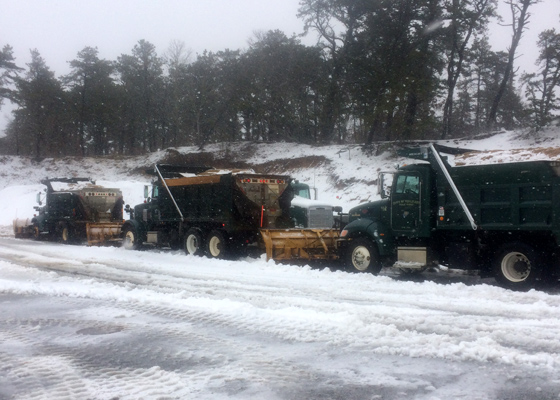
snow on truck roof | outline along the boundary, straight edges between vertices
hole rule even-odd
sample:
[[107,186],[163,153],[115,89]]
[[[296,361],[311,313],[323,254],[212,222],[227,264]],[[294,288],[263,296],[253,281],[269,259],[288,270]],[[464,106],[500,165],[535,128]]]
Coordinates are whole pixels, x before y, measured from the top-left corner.
[[332,204],[330,204],[326,202],[322,202],[315,200],[308,199],[297,195],[295,195],[291,202],[291,206],[297,206],[303,208],[332,208]]

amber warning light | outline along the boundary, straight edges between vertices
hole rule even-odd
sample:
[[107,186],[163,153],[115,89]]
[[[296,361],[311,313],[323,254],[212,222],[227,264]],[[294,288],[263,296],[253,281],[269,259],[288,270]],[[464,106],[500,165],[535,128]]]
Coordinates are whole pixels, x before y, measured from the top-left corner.
[[262,183],[269,184],[267,183],[276,184],[284,184],[286,180],[276,179],[271,179],[259,178],[261,179],[253,178],[245,178],[240,180],[241,183]]

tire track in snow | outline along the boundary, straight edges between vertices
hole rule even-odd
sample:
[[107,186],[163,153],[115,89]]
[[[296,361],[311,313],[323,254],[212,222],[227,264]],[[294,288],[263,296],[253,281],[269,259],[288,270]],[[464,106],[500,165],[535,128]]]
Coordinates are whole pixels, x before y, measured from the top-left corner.
[[[170,302],[188,310],[189,315],[173,316],[212,325],[234,328],[247,333],[272,334],[287,340],[306,342],[322,341],[337,345],[367,347],[384,354],[424,355],[453,359],[489,360],[507,363],[522,363],[554,366],[559,364],[559,335],[556,322],[560,315],[558,298],[552,296],[514,293],[493,287],[472,288],[459,285],[442,286],[431,283],[420,284],[395,282],[390,279],[340,273],[326,273],[274,266],[270,266],[270,271],[256,270],[260,275],[246,276],[237,271],[212,270],[215,260],[190,258],[186,261],[210,264],[206,269],[187,265],[183,269],[154,267],[151,263],[185,260],[188,256],[152,252],[130,253],[115,251],[91,261],[86,255],[74,261],[75,251],[65,259],[57,250],[69,246],[50,246],[36,249],[39,257],[47,260],[48,268],[67,273],[79,274],[137,290],[176,295]],[[27,264],[33,257],[20,253],[29,251],[28,246],[14,243],[11,252],[1,257]],[[536,302],[543,312],[531,316]],[[243,261],[236,264],[241,269],[250,265]],[[424,297],[425,288],[429,288],[430,296]],[[133,298],[144,309],[145,303]],[[169,312],[156,308],[155,312]],[[229,307],[223,308],[226,299]]]
[[[283,361],[278,356],[268,355],[263,346],[240,345],[236,339],[221,335],[214,335],[212,329],[205,330],[203,334],[195,333],[185,321],[177,321],[178,313],[170,312],[168,317],[162,317],[164,309],[148,310],[148,314],[156,312],[160,322],[147,325],[128,321],[119,321],[116,325],[102,322],[66,319],[23,319],[13,318],[0,323],[3,341],[17,342],[36,353],[23,358],[0,353],[0,359],[8,372],[7,376],[18,399],[52,398],[63,399],[90,398],[115,398],[115,394],[126,393],[153,398],[164,396],[188,397],[213,382],[216,387],[226,386],[243,381],[278,387],[308,378],[310,373],[304,369]],[[210,355],[206,349],[203,356],[198,355],[200,348],[213,349]],[[83,302],[76,300],[68,307],[79,307]],[[131,337],[129,332],[142,332],[141,337]],[[134,312],[145,313],[142,309],[134,308]]]

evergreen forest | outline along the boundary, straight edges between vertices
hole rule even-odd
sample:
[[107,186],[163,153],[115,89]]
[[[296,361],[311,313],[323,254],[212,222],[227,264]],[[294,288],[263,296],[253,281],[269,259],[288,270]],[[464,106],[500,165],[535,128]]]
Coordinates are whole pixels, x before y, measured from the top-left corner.
[[[560,108],[560,33],[552,27],[539,27],[531,19],[531,7],[541,0],[500,0],[508,5],[510,15],[497,15],[497,0],[301,0],[298,16],[304,23],[304,34],[319,35],[318,43],[312,46],[302,44],[301,36],[289,36],[278,30],[256,33],[245,49],[191,54],[183,42],[174,42],[162,52],[147,40],[139,40],[129,53],[112,60],[100,59],[98,47],[85,47],[77,52],[75,59],[69,61],[70,73],[58,78],[45,62],[38,49],[32,50],[30,64],[18,65],[9,42],[0,44],[0,101],[10,101],[17,106],[0,144],[0,153],[36,157],[122,155],[138,155],[170,147],[193,145],[202,149],[208,143],[242,141],[288,142],[312,144],[371,144],[382,141],[468,137],[501,129],[531,128],[538,131],[552,122]],[[532,71],[522,71],[515,63],[519,44],[528,27],[541,30],[537,45],[539,52]],[[511,27],[510,45],[501,51],[493,51],[489,43],[489,25],[498,20]]]

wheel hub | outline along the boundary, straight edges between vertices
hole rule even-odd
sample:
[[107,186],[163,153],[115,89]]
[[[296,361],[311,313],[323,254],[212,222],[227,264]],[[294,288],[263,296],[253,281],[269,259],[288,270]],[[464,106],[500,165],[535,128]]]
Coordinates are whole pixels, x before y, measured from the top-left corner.
[[362,270],[368,268],[369,264],[371,257],[370,258],[369,252],[365,252],[364,249],[359,248],[354,251],[353,257],[353,261],[355,266],[358,270]]
[[521,282],[527,279],[530,274],[531,270],[531,263],[529,259],[525,255],[521,253],[514,252],[507,255],[503,258],[502,265],[502,273],[509,281],[514,282]]
[[521,274],[526,273],[529,268],[529,266],[526,262],[522,260],[519,260],[514,263],[513,268],[518,274]]

